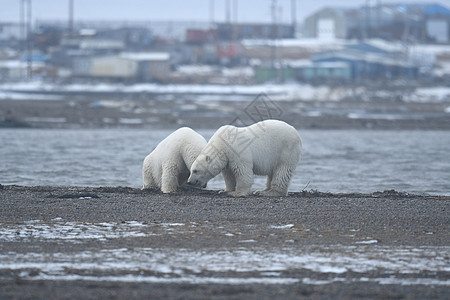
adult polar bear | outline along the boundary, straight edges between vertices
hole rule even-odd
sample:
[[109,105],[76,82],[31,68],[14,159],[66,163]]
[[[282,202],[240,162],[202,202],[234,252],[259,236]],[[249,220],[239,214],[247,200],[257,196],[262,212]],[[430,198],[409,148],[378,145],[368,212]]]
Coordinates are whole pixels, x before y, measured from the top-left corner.
[[144,160],[142,172],[143,178],[143,189],[160,189],[164,193],[169,193],[176,192],[179,186],[185,183],[189,176],[192,164],[200,153],[207,143],[203,137],[192,129],[187,127],[183,127],[175,131],[162,141],[158,145]]
[[237,197],[250,195],[253,182],[253,175],[267,175],[266,189],[255,193],[265,196],[286,196],[291,178],[300,159],[302,146],[301,139],[296,129],[284,122],[276,120],[265,120],[247,127],[237,127],[230,125],[223,126],[217,130],[201,153],[192,165],[188,184],[202,186],[222,171],[226,186],[225,192]]

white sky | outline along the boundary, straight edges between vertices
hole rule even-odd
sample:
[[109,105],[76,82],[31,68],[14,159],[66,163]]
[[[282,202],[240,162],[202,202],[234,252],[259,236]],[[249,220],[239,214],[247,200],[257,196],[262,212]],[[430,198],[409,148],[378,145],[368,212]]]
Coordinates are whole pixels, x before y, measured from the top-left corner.
[[[272,0],[165,0],[161,1],[155,0],[74,0],[74,10],[75,20],[99,20],[140,21],[211,21],[210,3],[214,3],[214,21],[224,21],[226,15],[225,10],[226,2],[230,1],[232,5],[236,2],[238,8],[237,19],[241,22],[271,22],[271,6]],[[32,0],[32,8],[33,20],[68,20],[68,6],[69,0]],[[366,0],[297,0],[297,21],[301,22],[306,16],[325,6],[336,6],[349,7],[360,6],[366,3]],[[21,0],[0,0],[0,22],[18,22],[20,13],[19,9]],[[291,0],[277,0],[282,21],[291,22]],[[382,0],[382,3],[433,3],[437,2],[450,8],[450,0]],[[378,0],[370,0],[371,5],[375,5]],[[232,21],[234,19],[234,8],[231,12]]]

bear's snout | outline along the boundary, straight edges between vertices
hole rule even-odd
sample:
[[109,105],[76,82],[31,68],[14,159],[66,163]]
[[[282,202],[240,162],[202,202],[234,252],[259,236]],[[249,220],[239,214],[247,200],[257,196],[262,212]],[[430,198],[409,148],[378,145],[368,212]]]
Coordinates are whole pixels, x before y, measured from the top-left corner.
[[198,180],[194,180],[196,181],[188,181],[187,184],[190,185],[194,186],[198,184]]
[[202,184],[198,179],[195,180],[187,181],[187,184],[193,186],[204,188],[206,188],[207,184],[207,183]]

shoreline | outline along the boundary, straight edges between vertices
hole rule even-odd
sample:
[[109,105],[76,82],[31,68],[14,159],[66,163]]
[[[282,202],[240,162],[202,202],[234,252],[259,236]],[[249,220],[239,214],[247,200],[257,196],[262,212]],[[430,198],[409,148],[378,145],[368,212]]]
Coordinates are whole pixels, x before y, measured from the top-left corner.
[[209,129],[232,123],[238,120],[244,124],[252,124],[261,119],[280,119],[299,129],[347,129],[370,130],[450,130],[449,102],[429,103],[412,103],[397,101],[355,101],[272,101],[268,98],[251,101],[199,101],[184,99],[173,101],[129,98],[123,99],[97,99],[76,98],[63,100],[0,100],[0,128],[57,128],[66,129],[87,128],[140,128],[173,129],[183,126],[187,126],[198,129]]
[[82,186],[48,185],[31,185],[9,184],[0,184],[0,190],[7,190],[16,191],[26,190],[33,192],[46,192],[66,190],[78,193],[90,192],[109,193],[121,193],[168,196],[211,196],[225,198],[243,199],[250,198],[284,198],[299,197],[312,198],[317,197],[340,198],[359,198],[363,197],[380,198],[385,197],[402,199],[415,198],[436,198],[444,200],[450,200],[450,195],[432,195],[416,193],[410,193],[393,189],[381,191],[375,191],[370,193],[348,192],[323,192],[315,190],[304,190],[296,192],[289,192],[287,196],[266,197],[254,195],[243,197],[231,197],[216,190],[195,188],[188,185],[184,185],[175,193],[165,194],[157,190],[143,190],[137,187],[125,186]]
[[450,254],[450,238],[449,233],[450,197],[414,195],[392,191],[376,192],[369,194],[337,194],[314,192],[291,193],[288,197],[261,197],[233,198],[215,191],[184,189],[175,195],[126,187],[67,187],[0,185],[0,232],[2,265],[0,269],[0,298],[44,298],[48,299],[75,298],[172,298],[195,299],[253,299],[360,298],[371,299],[388,297],[418,299],[431,298],[446,299],[450,286],[448,265]]
[[[450,196],[417,195],[399,192],[392,190],[368,194],[352,193],[326,193],[315,191],[294,192],[285,197],[263,197],[254,195],[247,197],[234,198],[214,190],[200,190],[185,186],[175,194],[164,194],[158,191],[144,190],[128,187],[81,187],[0,185],[1,206],[0,220],[11,222],[22,222],[32,220],[51,221],[57,218],[67,221],[96,222],[107,221],[184,222],[212,221],[217,222],[234,223],[239,226],[254,224],[304,223],[303,227],[327,228],[335,232],[346,231],[355,226],[364,225],[365,232],[360,234],[375,237],[380,234],[379,240],[386,244],[404,242],[414,245],[417,241],[412,236],[423,235],[422,245],[425,240],[433,244],[450,245],[450,236],[444,233],[446,228],[450,230],[448,219],[450,212]],[[401,227],[412,235],[391,235],[390,225],[397,231]],[[440,232],[444,234],[438,242],[435,235],[428,235],[424,232]],[[327,243],[339,240],[329,235]],[[432,226],[421,231],[416,229],[424,226]],[[129,211],[122,210],[129,207]],[[414,228],[407,227],[414,224]]]

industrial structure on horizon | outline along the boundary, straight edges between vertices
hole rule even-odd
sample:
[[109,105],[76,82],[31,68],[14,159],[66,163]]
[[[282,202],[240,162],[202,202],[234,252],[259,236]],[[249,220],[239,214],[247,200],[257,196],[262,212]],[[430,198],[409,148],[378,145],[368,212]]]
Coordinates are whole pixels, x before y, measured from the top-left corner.
[[[272,23],[239,23],[236,18],[231,18],[231,1],[226,1],[226,22],[203,22],[101,22],[79,22],[73,18],[73,0],[69,1],[69,21],[41,21],[31,24],[31,0],[21,0],[21,20],[16,23],[0,23],[0,81],[4,82],[34,77],[47,78],[57,80],[92,80],[134,82],[178,82],[217,83],[228,84],[227,80],[218,79],[220,70],[213,76],[182,75],[178,70],[180,65],[205,65],[216,66],[217,70],[223,67],[246,67],[246,78],[242,83],[258,83],[270,81],[353,82],[370,79],[389,80],[396,78],[419,79],[422,72],[430,72],[441,63],[446,66],[450,60],[450,50],[444,46],[450,44],[450,9],[440,4],[383,4],[379,0],[372,6],[368,0],[364,6],[351,8],[325,7],[308,16],[301,24],[293,12],[290,23],[278,23],[276,15],[276,1],[272,1]],[[417,53],[410,52],[410,45],[443,45],[442,53],[417,59]],[[295,13],[296,1],[290,2]],[[442,77],[449,76],[446,72],[441,73]]]

